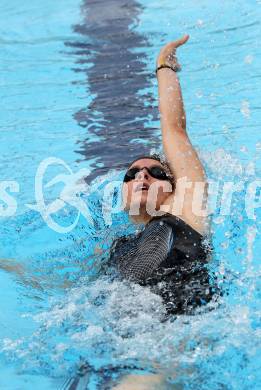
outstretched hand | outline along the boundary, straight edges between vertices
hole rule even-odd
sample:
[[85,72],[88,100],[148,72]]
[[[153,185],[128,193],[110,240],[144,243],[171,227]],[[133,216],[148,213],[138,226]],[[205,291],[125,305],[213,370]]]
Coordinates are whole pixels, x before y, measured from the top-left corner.
[[162,65],[168,65],[168,66],[181,68],[181,67],[177,60],[176,53],[176,49],[187,42],[189,38],[189,35],[184,35],[184,36],[175,41],[173,41],[165,45],[160,51],[159,55],[157,59],[157,67],[161,66]]

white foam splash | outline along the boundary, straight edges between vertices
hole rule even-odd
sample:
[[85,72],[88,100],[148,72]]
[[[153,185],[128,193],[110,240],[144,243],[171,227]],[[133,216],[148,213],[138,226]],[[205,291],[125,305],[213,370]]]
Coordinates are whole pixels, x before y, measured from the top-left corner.
[[244,117],[248,119],[248,117],[249,119],[251,114],[249,102],[247,100],[243,100],[241,103],[241,107],[240,111]]
[[246,57],[245,55],[244,62],[247,64],[252,64],[253,60],[254,60],[254,56],[252,55],[247,55]]

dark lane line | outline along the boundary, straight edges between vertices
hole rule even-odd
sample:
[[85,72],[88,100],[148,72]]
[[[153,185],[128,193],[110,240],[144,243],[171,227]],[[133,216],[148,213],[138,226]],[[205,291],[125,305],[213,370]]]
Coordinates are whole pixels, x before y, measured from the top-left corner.
[[[146,56],[145,51],[149,44],[145,37],[130,29],[132,25],[136,23],[142,8],[138,2],[130,0],[84,0],[82,7],[82,24],[74,25],[74,30],[80,38],[78,42],[65,42],[66,46],[70,46],[73,55],[77,58],[75,72],[84,72],[86,76],[86,82],[89,92],[95,96],[90,105],[76,112],[74,116],[79,125],[87,129],[91,136],[87,139],[79,142],[80,147],[77,151],[87,160],[99,157],[97,162],[93,164],[93,171],[90,179],[105,173],[108,169],[125,167],[130,161],[140,155],[148,152],[151,148],[160,145],[151,128],[144,128],[148,117],[156,119],[158,114],[155,104],[155,98],[146,95],[146,108],[144,104],[144,99],[137,93],[149,85],[154,75],[148,73],[145,67]],[[133,138],[150,139],[149,144],[129,143]],[[133,53],[132,49],[139,49],[139,53]],[[92,135],[96,138],[91,141]]]

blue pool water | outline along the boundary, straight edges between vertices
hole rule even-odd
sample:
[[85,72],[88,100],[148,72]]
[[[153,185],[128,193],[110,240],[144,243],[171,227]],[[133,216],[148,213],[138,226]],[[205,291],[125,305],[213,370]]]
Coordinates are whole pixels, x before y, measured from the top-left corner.
[[[81,361],[88,361],[92,366],[89,389],[99,389],[100,369],[111,365],[115,367],[137,361],[146,367],[158,364],[158,371],[168,378],[168,389],[257,389],[261,387],[260,364],[260,200],[260,186],[249,207],[246,200],[254,183],[260,180],[260,73],[261,63],[259,46],[261,6],[260,0],[218,2],[186,0],[177,3],[167,0],[124,0],[88,1],[62,0],[58,2],[11,1],[1,0],[1,61],[0,176],[1,182],[14,181],[19,187],[7,191],[15,201],[8,216],[1,195],[0,261],[1,301],[0,322],[0,389],[57,389],[68,377],[73,377]],[[118,282],[112,283],[99,273],[113,238],[132,229],[123,212],[114,213],[111,220],[107,211],[110,200],[106,189],[112,181],[121,179],[124,168],[129,161],[140,154],[160,149],[160,132],[157,108],[157,83],[154,75],[155,57],[162,44],[185,33],[190,33],[190,42],[180,50],[179,56],[183,69],[180,76],[187,115],[189,133],[206,167],[209,179],[222,185],[229,182],[241,184],[241,189],[233,195],[230,213],[224,213],[219,202],[213,209],[212,226],[215,255],[210,267],[229,291],[214,310],[165,322],[160,321],[163,308],[159,298],[141,287]],[[77,173],[80,185],[79,198],[88,207],[79,215],[73,204],[60,203],[51,220],[68,233],[56,231],[44,213],[36,209],[35,178],[40,163],[51,157],[59,159],[46,170],[44,185],[59,174]],[[60,196],[64,183],[58,182],[44,187],[45,203],[50,204]],[[103,250],[102,254],[95,250],[97,244]]]

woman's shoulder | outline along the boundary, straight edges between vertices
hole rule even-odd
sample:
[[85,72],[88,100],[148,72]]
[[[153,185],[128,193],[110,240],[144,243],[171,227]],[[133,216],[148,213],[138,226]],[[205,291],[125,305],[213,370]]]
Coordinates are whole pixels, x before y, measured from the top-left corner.
[[188,202],[188,200],[185,202],[182,196],[178,196],[175,190],[175,193],[169,195],[168,197],[161,207],[161,210],[166,211],[166,214],[174,216],[181,220],[192,228],[197,232],[203,236],[208,235],[209,231],[209,220],[208,216],[200,215],[200,212],[197,213],[193,208],[192,201]]

